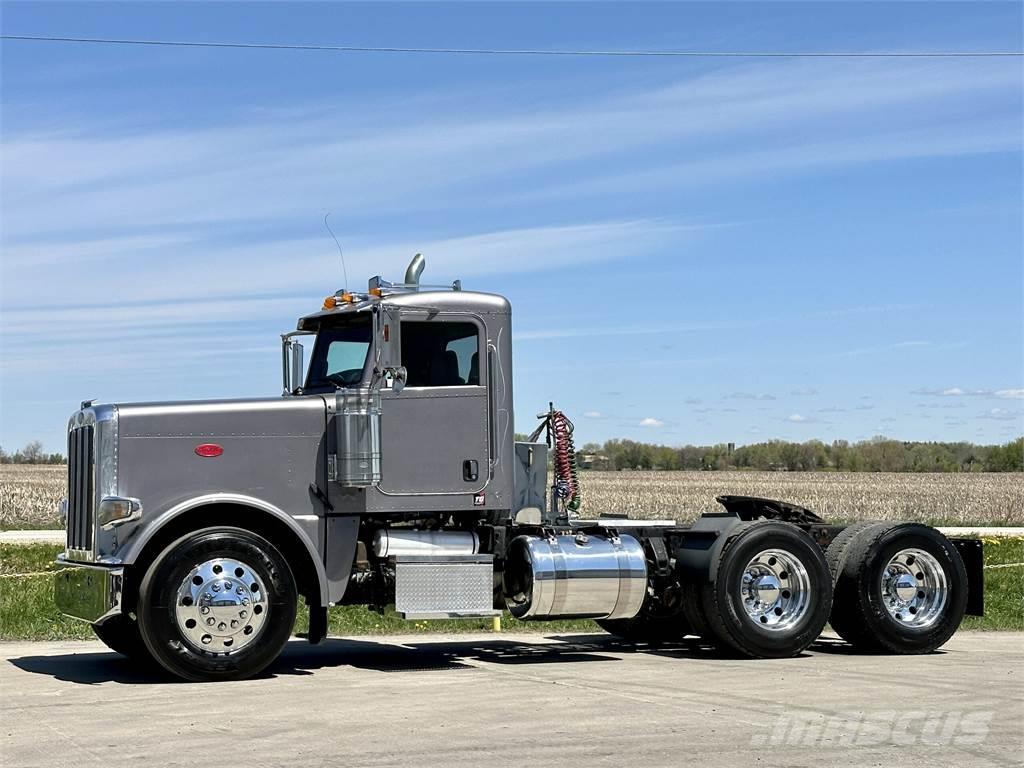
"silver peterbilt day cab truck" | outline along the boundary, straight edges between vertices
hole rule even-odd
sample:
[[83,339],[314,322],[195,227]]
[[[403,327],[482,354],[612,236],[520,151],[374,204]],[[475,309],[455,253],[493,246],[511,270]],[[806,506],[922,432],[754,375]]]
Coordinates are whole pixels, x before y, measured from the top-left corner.
[[[635,642],[673,641],[692,634],[728,653],[754,657],[793,656],[815,641],[827,622],[858,650],[923,653],[945,644],[966,613],[982,612],[981,542],[951,539],[924,525],[881,522],[830,526],[809,510],[779,501],[737,496],[720,496],[723,512],[703,514],[693,525],[633,520],[612,514],[582,518],[569,419],[551,408],[529,442],[515,442],[513,429],[511,307],[501,296],[419,284],[424,262],[418,254],[399,285],[374,277],[365,293],[338,291],[282,338],[284,396],[266,399],[83,405],[68,425],[67,542],[54,588],[60,611],[90,623],[107,646],[137,660],[154,661],[184,680],[216,680],[253,676],[274,660],[292,632],[299,596],[310,606],[310,642],[326,636],[328,607],[337,604],[391,605],[407,619],[492,616],[506,608],[519,619],[593,618],[609,632]],[[310,363],[304,367],[301,335],[313,336]]]

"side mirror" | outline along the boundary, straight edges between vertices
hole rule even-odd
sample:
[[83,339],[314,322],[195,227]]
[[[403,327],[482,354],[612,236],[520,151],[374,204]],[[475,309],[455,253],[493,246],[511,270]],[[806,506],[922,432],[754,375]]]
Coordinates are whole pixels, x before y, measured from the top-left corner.
[[304,349],[301,343],[292,339],[284,338],[282,351],[283,377],[283,384],[284,388],[283,395],[287,396],[300,392],[302,386],[304,370]]
[[375,331],[376,357],[375,366],[380,372],[400,368],[401,364],[400,314],[398,309],[381,303],[375,313]]
[[392,370],[392,384],[391,388],[393,393],[397,394],[401,392],[406,385],[408,377],[407,367],[403,366],[400,366]]

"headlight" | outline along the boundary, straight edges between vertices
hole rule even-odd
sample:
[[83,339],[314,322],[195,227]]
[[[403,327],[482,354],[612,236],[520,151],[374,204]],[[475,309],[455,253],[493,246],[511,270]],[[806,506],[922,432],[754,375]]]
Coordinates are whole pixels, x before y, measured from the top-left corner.
[[97,435],[96,442],[96,475],[98,495],[101,499],[106,496],[116,497],[118,490],[118,416],[116,406],[108,405],[93,406],[96,418]]
[[99,525],[104,528],[110,528],[128,521],[140,519],[142,512],[142,505],[139,499],[114,496],[104,496],[100,502],[97,517]]

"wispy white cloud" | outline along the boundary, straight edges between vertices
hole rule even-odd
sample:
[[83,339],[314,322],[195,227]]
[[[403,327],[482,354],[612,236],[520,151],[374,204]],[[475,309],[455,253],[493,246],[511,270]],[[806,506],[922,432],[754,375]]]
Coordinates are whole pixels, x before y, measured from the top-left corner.
[[603,418],[603,414],[599,411],[593,410],[589,410],[582,413],[585,418],[595,419],[599,419]]
[[639,426],[643,427],[654,428],[659,428],[664,426],[665,422],[659,419],[651,417],[646,417],[639,422]]
[[803,416],[803,415],[796,413],[787,417],[785,421],[796,424],[800,424],[809,423],[814,421],[812,418]]
[[772,401],[776,399],[774,395],[763,393],[735,392],[724,396],[724,399],[748,400],[765,401]]
[[988,389],[953,387],[946,388],[920,388],[913,390],[910,394],[917,395],[943,397],[981,397],[1003,399],[1024,399],[1024,389],[1017,389],[1011,388],[994,390]]
[[1010,421],[1015,420],[1020,421],[1024,421],[1024,410],[1010,410],[1003,408],[992,408],[979,415],[979,418],[1006,421]]
[[[1019,150],[1020,121],[989,109],[968,123],[954,124],[964,113],[953,106],[965,99],[978,104],[999,104],[1020,91],[1020,73],[997,62],[791,62],[734,67],[660,86],[624,88],[594,96],[562,94],[513,111],[496,98],[466,101],[456,110],[443,96],[403,108],[366,104],[358,115],[314,104],[258,114],[239,113],[233,121],[181,130],[140,130],[134,116],[125,116],[123,126],[79,124],[74,130],[25,132],[5,137],[3,176],[8,238],[37,236],[46,231],[168,226],[306,218],[329,207],[355,219],[396,211],[429,210],[475,203],[483,193],[491,200],[609,193],[674,184],[699,184],[755,173],[782,173],[899,158]],[[889,132],[880,134],[864,116],[885,112]],[[532,170],[552,173],[541,185],[523,174]],[[665,150],[624,162],[632,153],[654,147]],[[558,167],[576,163],[572,174],[558,174]],[[578,161],[606,158],[581,170]],[[831,136],[827,141],[807,140],[814,133]],[[575,180],[567,186],[554,183],[569,176]]]
[[[149,300],[164,301],[216,297],[311,293],[317,296],[341,286],[341,272],[334,244],[325,237],[215,246],[183,237],[124,238],[105,241],[86,240],[80,243],[44,242],[5,247],[3,296],[6,309],[16,308],[30,296],[32,305],[59,300],[79,304],[109,300],[115,288],[118,302]],[[677,242],[700,227],[653,220],[595,222],[503,230],[439,239],[352,238],[346,245],[346,262],[349,275],[400,275],[412,254],[423,251],[428,261],[427,280],[438,282],[463,277],[536,271],[634,257],[671,241]],[[94,260],[104,247],[110,247],[102,270],[96,270]]]
[[1024,399],[1024,389],[1003,389],[994,391],[994,397],[1002,399]]

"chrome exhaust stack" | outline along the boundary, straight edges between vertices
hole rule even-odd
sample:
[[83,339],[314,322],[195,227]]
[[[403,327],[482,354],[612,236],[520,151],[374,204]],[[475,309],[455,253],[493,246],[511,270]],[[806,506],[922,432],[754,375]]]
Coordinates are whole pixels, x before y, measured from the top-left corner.
[[404,286],[415,289],[418,288],[421,276],[425,267],[425,259],[421,253],[417,253],[410,262],[405,273],[404,282]]

